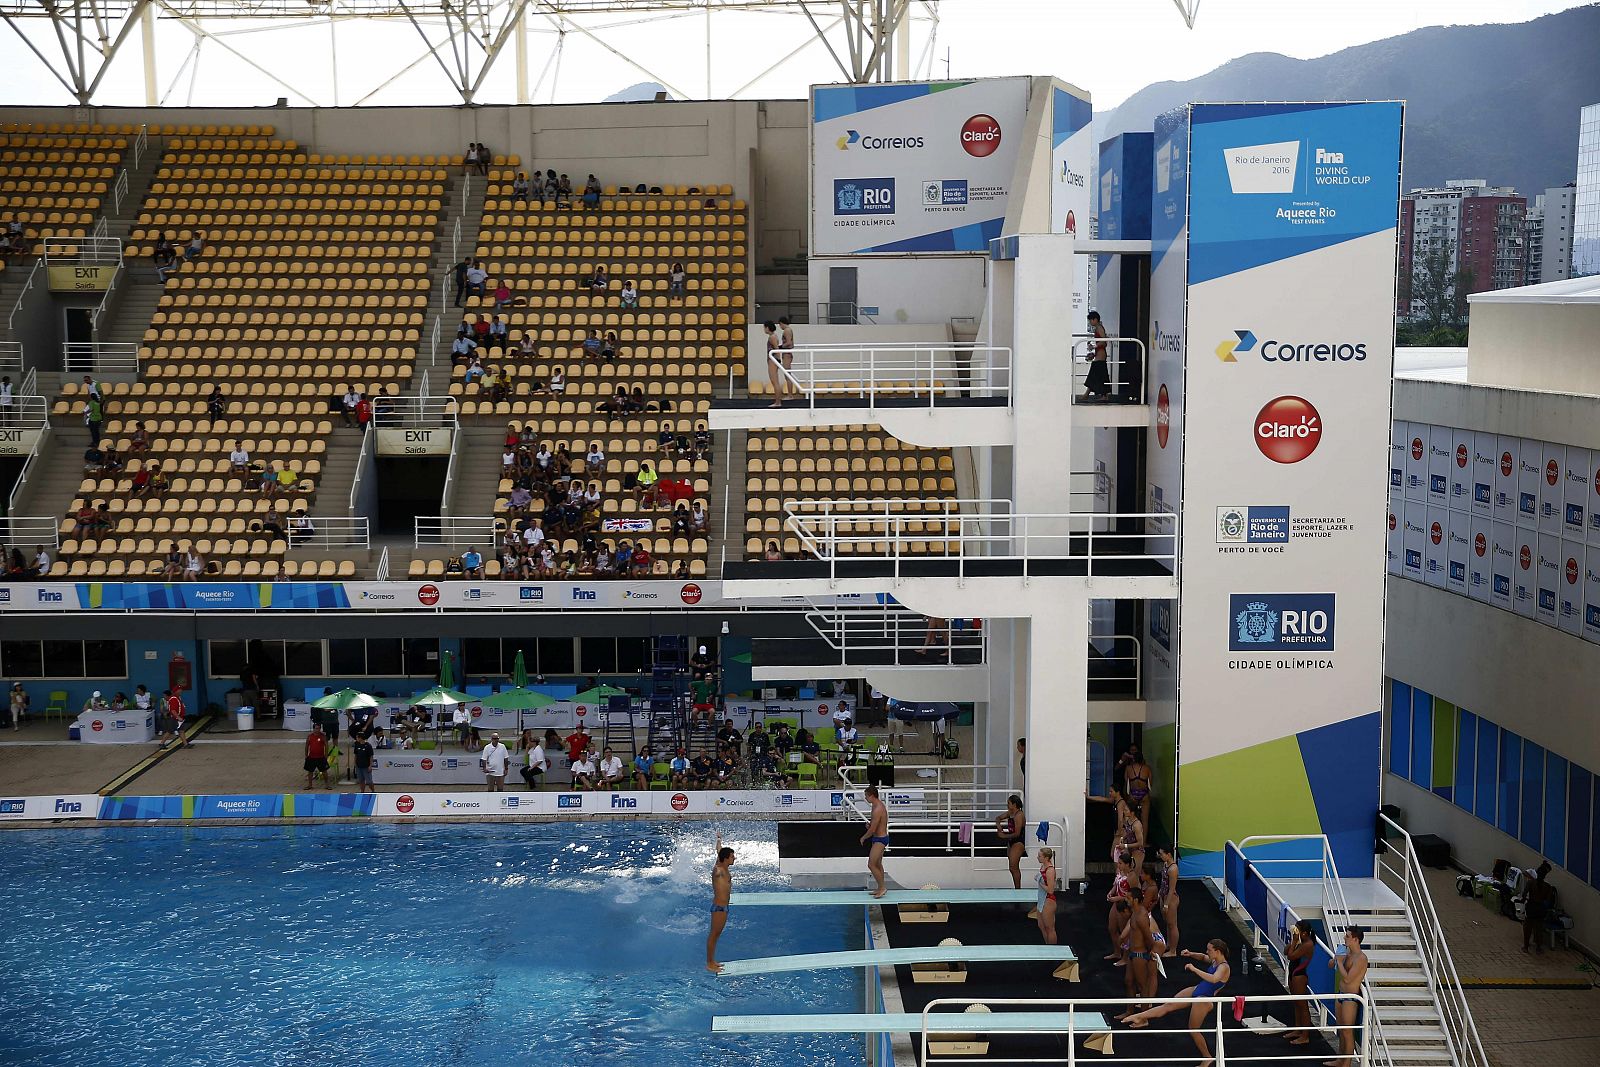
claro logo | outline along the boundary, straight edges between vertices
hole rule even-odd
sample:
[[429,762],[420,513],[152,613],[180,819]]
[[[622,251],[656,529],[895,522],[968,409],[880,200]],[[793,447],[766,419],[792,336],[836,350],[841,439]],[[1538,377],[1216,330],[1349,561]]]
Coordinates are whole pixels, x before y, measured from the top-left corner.
[[963,125],[960,132],[960,141],[963,148],[968,154],[977,157],[987,157],[999,148],[1002,138],[1001,126],[993,117],[985,114],[971,116]]
[[1258,412],[1253,429],[1254,442],[1263,455],[1274,462],[1282,464],[1296,463],[1311,455],[1320,444],[1323,430],[1317,410],[1308,400],[1297,396],[1281,396],[1269,402]]

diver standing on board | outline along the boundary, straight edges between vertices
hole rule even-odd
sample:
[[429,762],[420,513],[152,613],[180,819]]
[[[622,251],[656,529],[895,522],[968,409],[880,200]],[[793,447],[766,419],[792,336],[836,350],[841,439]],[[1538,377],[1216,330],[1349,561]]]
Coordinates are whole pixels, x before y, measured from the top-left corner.
[[720,973],[722,965],[715,960],[716,945],[726,925],[731,894],[731,869],[735,856],[733,849],[722,845],[720,831],[716,837],[717,856],[712,875],[713,896],[707,945],[707,969],[713,973]]

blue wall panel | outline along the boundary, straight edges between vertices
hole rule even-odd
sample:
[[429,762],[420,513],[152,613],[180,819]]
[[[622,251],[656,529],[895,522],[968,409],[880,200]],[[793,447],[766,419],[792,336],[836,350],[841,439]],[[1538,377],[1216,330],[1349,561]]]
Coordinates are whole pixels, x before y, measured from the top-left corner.
[[1475,775],[1477,716],[1462,709],[1459,713],[1457,748],[1455,766],[1455,791],[1452,799],[1456,805],[1470,812],[1473,808],[1476,780]]

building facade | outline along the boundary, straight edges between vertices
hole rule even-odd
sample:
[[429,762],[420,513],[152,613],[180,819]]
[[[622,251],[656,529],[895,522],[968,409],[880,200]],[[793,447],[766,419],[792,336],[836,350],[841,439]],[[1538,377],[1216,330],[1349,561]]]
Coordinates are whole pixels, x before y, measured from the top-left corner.
[[[1468,294],[1523,285],[1526,238],[1523,224],[1528,202],[1511,187],[1489,186],[1484,179],[1448,180],[1443,188],[1415,189],[1405,195],[1402,205],[1400,240],[1401,270],[1414,279],[1432,254],[1441,251],[1447,255],[1449,271],[1471,270]],[[1420,311],[1419,302],[1413,300],[1411,307],[1401,309],[1403,315]]]
[[1571,261],[1572,277],[1600,274],[1600,102],[1584,107],[1581,111]]
[[1577,188],[1570,184],[1564,187],[1549,189],[1537,196],[1529,206],[1525,219],[1525,284],[1532,285],[1571,277],[1573,231]]

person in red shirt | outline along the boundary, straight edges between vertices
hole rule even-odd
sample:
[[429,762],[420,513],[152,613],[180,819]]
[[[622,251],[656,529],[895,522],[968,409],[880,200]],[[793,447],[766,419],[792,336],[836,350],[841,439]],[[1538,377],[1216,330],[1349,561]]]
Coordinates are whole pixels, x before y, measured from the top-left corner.
[[306,740],[304,748],[304,768],[306,775],[306,786],[308,790],[314,788],[313,783],[314,775],[320,772],[325,786],[331,788],[329,769],[327,737],[323,732],[321,725],[317,723],[312,729]]
[[635,550],[631,558],[630,565],[635,575],[649,575],[653,561],[651,555],[641,540],[639,547]]
[[356,407],[356,415],[359,427],[364,430],[371,421],[372,411],[372,405],[366,394],[362,393]]
[[184,739],[182,733],[186,715],[186,711],[180,695],[168,689],[163,695],[165,708],[166,724],[180,747],[185,747],[193,743]]
[[591,738],[584,730],[581,721],[573,733],[568,736],[565,741],[568,752],[569,762],[576,762],[588,748]]

